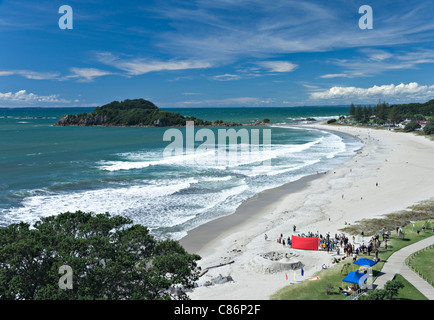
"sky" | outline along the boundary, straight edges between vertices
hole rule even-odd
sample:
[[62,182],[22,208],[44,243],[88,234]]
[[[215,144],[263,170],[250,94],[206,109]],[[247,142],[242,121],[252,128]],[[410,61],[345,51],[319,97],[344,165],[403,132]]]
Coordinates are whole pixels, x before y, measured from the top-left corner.
[[[345,0],[330,1],[254,0],[181,0],[111,1],[80,0],[74,1],[40,0],[36,1],[0,0],[0,107],[95,107],[117,100],[141,98],[152,101],[161,108],[192,107],[279,107],[366,104],[376,104],[379,100],[391,103],[426,102],[434,97],[434,0],[407,1],[395,0],[391,1]],[[359,10],[367,5],[372,11]],[[58,10],[65,5],[71,10]]]

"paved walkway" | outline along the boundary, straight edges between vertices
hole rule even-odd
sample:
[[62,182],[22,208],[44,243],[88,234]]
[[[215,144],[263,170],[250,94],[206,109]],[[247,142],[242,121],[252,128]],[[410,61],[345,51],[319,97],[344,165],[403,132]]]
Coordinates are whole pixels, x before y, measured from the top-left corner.
[[405,247],[396,252],[389,257],[382,268],[381,273],[373,282],[374,288],[382,289],[388,280],[392,280],[396,274],[400,274],[424,295],[430,300],[434,300],[434,287],[420,277],[408,267],[405,264],[405,259],[414,252],[434,244],[434,236],[430,237],[413,244]]

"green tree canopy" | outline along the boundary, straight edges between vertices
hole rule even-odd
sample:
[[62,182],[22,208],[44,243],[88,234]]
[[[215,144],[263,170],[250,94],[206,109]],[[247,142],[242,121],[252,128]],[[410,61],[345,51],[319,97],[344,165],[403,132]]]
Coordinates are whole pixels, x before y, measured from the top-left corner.
[[361,105],[357,105],[355,109],[354,119],[358,122],[362,121],[364,116],[363,111],[363,109]]
[[[103,299],[111,300],[134,299],[187,299],[186,290],[193,287],[200,269],[196,262],[201,258],[197,255],[189,254],[177,241],[171,240],[158,241],[151,235],[146,227],[138,224],[134,225],[130,219],[119,216],[112,217],[108,214],[95,214],[78,211],[74,213],[67,212],[54,216],[42,218],[32,226],[27,223],[12,224],[0,229],[0,299],[50,300]],[[72,289],[62,289],[59,285],[60,277],[59,268],[64,265],[70,266],[73,272],[72,281]]]
[[394,107],[390,107],[388,115],[388,119],[391,123],[395,124],[395,123],[403,120],[402,118],[399,114],[398,108]]
[[430,134],[434,134],[434,122],[432,122],[430,123],[423,128],[424,133],[429,135]]
[[352,102],[349,109],[349,112],[348,112],[350,116],[354,116],[355,114],[355,106]]
[[372,108],[370,105],[366,110],[360,106],[355,107],[352,103],[349,109],[349,115],[353,117],[356,122],[364,122],[368,121],[370,116],[375,115],[375,122],[378,124],[391,123],[395,124],[404,120],[409,119],[414,121],[419,120],[431,119],[434,115],[434,99],[433,99],[424,103],[417,103],[388,105],[388,103],[379,101],[377,105]]
[[421,128],[421,126],[418,122],[412,121],[410,122],[404,127],[404,131],[409,132],[413,131],[417,129]]
[[388,280],[385,285],[383,289],[377,289],[368,291],[367,294],[363,295],[359,297],[359,300],[393,300],[397,295],[398,297],[399,290],[404,287],[403,283],[399,281],[395,280]]

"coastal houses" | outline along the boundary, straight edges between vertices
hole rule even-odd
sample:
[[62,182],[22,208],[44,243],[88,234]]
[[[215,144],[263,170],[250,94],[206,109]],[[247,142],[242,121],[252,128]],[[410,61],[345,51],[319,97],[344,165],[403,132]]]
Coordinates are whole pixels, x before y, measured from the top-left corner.
[[[420,125],[420,128],[415,130],[423,130],[424,127],[430,123],[430,121],[426,120],[417,120],[419,121],[415,121]],[[409,119],[407,119],[401,122],[397,125],[399,129],[403,129],[409,123],[413,121]]]
[[426,125],[430,123],[430,121],[425,120],[416,121],[420,124],[418,125],[421,125],[421,129],[423,129]]

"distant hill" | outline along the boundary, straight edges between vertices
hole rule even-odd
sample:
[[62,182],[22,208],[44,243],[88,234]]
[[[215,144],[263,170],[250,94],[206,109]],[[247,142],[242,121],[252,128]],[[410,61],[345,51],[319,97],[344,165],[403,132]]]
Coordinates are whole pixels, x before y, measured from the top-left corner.
[[201,120],[194,117],[185,117],[180,114],[162,110],[151,102],[144,99],[136,99],[130,100],[128,99],[121,102],[115,101],[94,109],[91,113],[84,113],[73,115],[63,115],[59,121],[55,123],[55,126],[138,126],[161,127],[185,126],[186,121],[194,121],[195,126],[238,126],[242,124],[224,122],[220,119],[213,122]]
[[403,104],[391,105],[390,108],[395,108],[397,113],[401,115],[406,118],[411,118],[415,115],[420,114],[426,116],[434,116],[434,99],[424,103],[415,103]]
[[351,104],[348,114],[357,122],[362,123],[373,123],[381,125],[386,123],[390,123],[394,124],[399,123],[407,119],[415,121],[424,120],[434,120],[434,99],[433,99],[424,103],[418,103],[398,104],[390,105],[385,102],[379,103],[374,107],[368,106],[369,107]]

